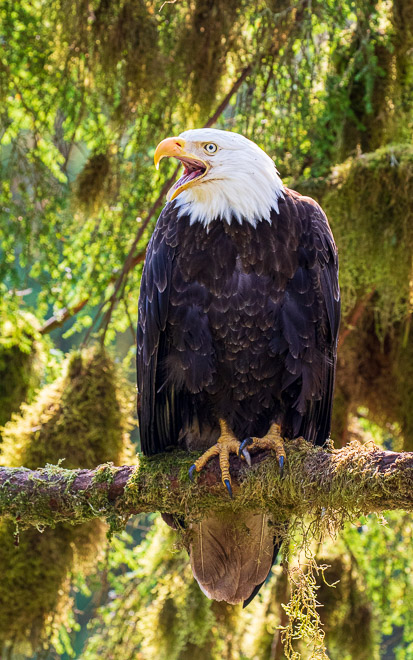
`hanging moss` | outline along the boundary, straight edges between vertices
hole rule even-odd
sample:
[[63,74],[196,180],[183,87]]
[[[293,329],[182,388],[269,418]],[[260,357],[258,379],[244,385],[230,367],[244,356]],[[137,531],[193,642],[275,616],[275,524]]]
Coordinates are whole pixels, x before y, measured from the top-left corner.
[[193,9],[187,19],[187,26],[182,32],[182,37],[178,47],[178,58],[185,63],[186,71],[189,81],[192,102],[202,108],[203,116],[207,115],[215,104],[220,82],[226,67],[226,59],[229,51],[233,50],[236,42],[240,36],[243,0],[196,0]]
[[376,320],[380,330],[385,331],[396,321],[404,318],[409,311],[412,268],[413,236],[413,208],[411,202],[413,195],[413,147],[409,145],[394,145],[354,158],[335,168],[330,181],[330,185],[320,200],[331,222],[340,256],[340,277],[344,303],[344,317],[362,295],[374,288],[376,292]]
[[[93,78],[94,87],[100,91],[106,99],[115,116],[121,116],[123,120],[135,110],[138,103],[147,108],[159,92],[165,75],[165,66],[168,62],[162,52],[159,36],[159,6],[144,0],[104,0],[92,3],[80,0],[69,5],[59,0],[55,19],[60,40],[60,55],[63,60],[69,48],[72,62],[79,61],[81,70],[85,75],[84,83],[88,92]],[[64,12],[65,20],[61,21],[62,12]],[[83,65],[86,56],[87,66]]]
[[76,200],[83,209],[91,211],[95,210],[101,205],[105,198],[109,197],[114,188],[114,183],[110,156],[106,153],[100,153],[98,152],[91,155],[77,178],[76,185]]
[[0,319],[0,426],[4,425],[11,417],[12,413],[18,411],[22,402],[30,400],[41,381],[44,360],[39,329],[39,324],[36,318],[30,314],[18,313],[7,319]]
[[355,307],[370,292],[374,291],[355,327],[338,350],[338,362],[332,436],[341,445],[345,442],[348,414],[356,412],[359,405],[369,408],[369,416],[378,424],[398,423],[404,436],[406,449],[413,446],[413,346],[411,326],[413,230],[413,148],[409,145],[392,145],[347,161],[335,168],[328,181],[297,182],[296,189],[317,199],[328,215],[339,250],[340,266],[340,281],[343,301],[342,330],[348,329],[346,323]]
[[104,72],[115,79],[123,74],[126,94],[132,102],[138,99],[142,91],[149,92],[154,89],[154,82],[162,73],[158,40],[157,22],[155,13],[144,0],[129,0],[118,2],[106,1],[100,3],[94,15],[94,20],[91,25],[92,33],[99,47],[95,51],[95,58],[100,64]]
[[413,147],[409,144],[394,144],[350,159],[334,167],[330,176],[326,179],[296,181],[291,184],[302,194],[311,196],[321,204],[329,219],[339,251],[340,267],[340,282],[343,305],[343,322],[347,319],[356,304],[374,289],[374,309],[377,335],[381,338],[396,322],[404,320],[411,313],[411,296],[413,237],[413,208],[411,201],[413,194]]
[[[120,462],[128,446],[127,428],[129,424],[130,398],[124,388],[109,357],[98,348],[72,354],[66,364],[65,373],[58,381],[42,390],[33,404],[24,406],[21,415],[5,426],[0,464],[7,466],[23,466],[33,468],[64,459],[65,466],[91,468],[104,461]],[[58,629],[70,608],[68,593],[70,571],[75,560],[89,564],[98,554],[105,535],[105,526],[97,520],[78,527],[63,524],[44,531],[33,529],[21,530],[19,547],[14,546],[15,525],[5,521],[0,524],[0,563],[2,578],[0,585],[0,649],[12,648],[32,658],[32,653],[55,642]]]

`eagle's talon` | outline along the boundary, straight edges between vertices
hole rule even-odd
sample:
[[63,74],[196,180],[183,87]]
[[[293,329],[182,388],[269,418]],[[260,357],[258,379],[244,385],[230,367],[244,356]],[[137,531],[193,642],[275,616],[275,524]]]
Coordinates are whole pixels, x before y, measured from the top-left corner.
[[251,466],[251,457],[247,449],[246,448],[242,450],[241,453],[250,468]]
[[[250,436],[242,441],[240,445],[238,454],[239,458],[241,458],[241,454],[244,454],[245,457],[244,451],[247,451],[246,447],[247,447],[253,443],[253,440]],[[248,454],[249,456],[249,451]]]
[[[231,454],[239,455],[239,447],[240,443],[237,439],[225,420],[219,419],[221,433],[216,444],[210,447],[196,460],[189,470],[189,475],[192,482],[194,471],[200,472],[214,456],[218,456],[222,482],[226,487],[232,498],[232,492],[229,468],[230,468],[229,458]],[[250,458],[248,452],[244,456],[246,462]]]
[[253,449],[269,450],[275,452],[279,465],[281,478],[283,476],[286,457],[284,446],[284,441],[281,434],[279,425],[274,423],[271,426],[267,434],[263,437],[253,437],[247,438],[240,443],[239,455],[245,451],[247,451],[246,447]]
[[226,487],[231,498],[232,500],[233,498],[232,489],[230,480],[228,479],[224,479],[224,483]]
[[191,482],[194,482],[194,473],[196,469],[196,465],[194,464],[192,464],[188,471],[189,477]]

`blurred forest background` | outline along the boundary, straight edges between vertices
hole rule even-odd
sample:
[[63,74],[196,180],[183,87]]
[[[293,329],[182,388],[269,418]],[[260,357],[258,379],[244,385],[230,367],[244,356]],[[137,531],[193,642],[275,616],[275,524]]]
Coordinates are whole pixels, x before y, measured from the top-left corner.
[[[339,447],[353,438],[400,450],[413,450],[413,250],[413,148],[412,144],[413,50],[413,0],[298,0],[175,0],[2,0],[0,7],[0,426],[0,465],[35,468],[64,458],[64,467],[94,467],[104,461],[131,462],[139,443],[134,415],[134,341],[140,276],[147,243],[175,172],[173,162],[154,172],[153,151],[160,139],[206,124],[240,132],[256,142],[273,157],[286,184],[319,200],[328,215],[339,247],[343,311],[332,439]],[[246,610],[207,601],[192,578],[187,558],[169,529],[153,515],[138,517],[108,545],[104,523],[16,531],[15,524],[0,522],[0,657],[11,660],[29,658],[146,659],[283,659],[278,626],[285,623],[290,587],[279,565],[265,588]],[[329,657],[333,660],[408,660],[413,658],[413,605],[412,518],[403,512],[391,512],[382,519],[371,516],[345,528],[338,540],[316,544],[317,562],[331,565],[325,576],[334,589],[321,582],[318,597]],[[296,642],[302,658],[316,657],[305,642]]]

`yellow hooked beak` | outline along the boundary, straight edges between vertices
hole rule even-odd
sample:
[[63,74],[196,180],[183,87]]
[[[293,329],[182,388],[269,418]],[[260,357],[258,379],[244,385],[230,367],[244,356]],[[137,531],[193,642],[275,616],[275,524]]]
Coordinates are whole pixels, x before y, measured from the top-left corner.
[[159,169],[159,164],[163,157],[174,157],[181,161],[184,167],[184,173],[168,192],[167,197],[168,201],[175,199],[181,192],[197,182],[206,175],[210,167],[204,160],[185,150],[185,140],[181,138],[171,137],[165,139],[159,143],[155,151],[154,158],[155,169]]

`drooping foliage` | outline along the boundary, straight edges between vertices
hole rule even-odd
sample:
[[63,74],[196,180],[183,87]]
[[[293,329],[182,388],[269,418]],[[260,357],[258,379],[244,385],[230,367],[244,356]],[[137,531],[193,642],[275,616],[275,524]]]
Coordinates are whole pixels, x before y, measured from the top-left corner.
[[[74,353],[66,363],[62,377],[42,390],[32,405],[24,404],[22,413],[5,426],[0,456],[0,465],[12,467],[25,466],[32,469],[62,460],[67,467],[92,467],[102,462],[123,460],[128,447],[130,395],[122,384],[110,359],[102,350],[91,349],[82,353]],[[71,602],[69,597],[70,573],[75,560],[84,566],[91,563],[99,552],[105,536],[105,528],[99,521],[76,527],[64,524],[46,530],[28,529],[18,530],[18,525],[3,520],[0,526],[0,562],[2,577],[0,588],[0,647],[2,654],[19,652],[30,657],[34,650],[58,644],[58,633],[62,620],[66,621]]]

